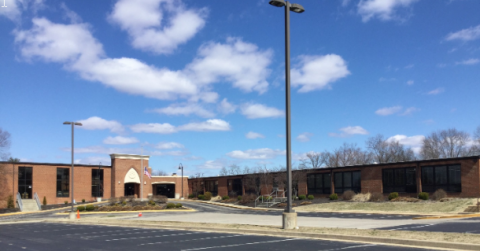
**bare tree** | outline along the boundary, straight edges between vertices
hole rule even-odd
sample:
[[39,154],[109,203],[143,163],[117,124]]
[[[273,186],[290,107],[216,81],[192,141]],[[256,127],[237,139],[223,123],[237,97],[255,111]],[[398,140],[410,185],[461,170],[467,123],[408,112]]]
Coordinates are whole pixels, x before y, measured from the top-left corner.
[[327,158],[329,153],[325,152],[310,152],[308,153],[307,153],[305,158],[300,159],[300,163],[299,167],[300,169],[313,168],[319,168],[326,163]]
[[228,173],[230,175],[237,175],[242,174],[242,172],[240,166],[236,165],[237,164],[233,164],[229,166]]
[[244,176],[243,182],[245,187],[246,193],[248,193],[248,191],[254,191],[255,195],[259,196],[261,192],[262,188],[261,175],[261,171],[263,171],[259,168],[252,168],[250,174]]
[[203,178],[203,173],[195,173],[192,180],[192,193],[196,196],[200,195],[198,194],[203,194],[203,181],[202,176]]
[[410,161],[415,159],[415,155],[412,149],[404,146],[397,141],[387,141],[383,135],[379,134],[375,136],[370,138],[366,142],[366,146],[371,152],[374,161],[381,163],[395,162],[404,161]]
[[222,167],[219,173],[220,176],[227,176],[228,175],[228,171],[227,171],[226,167]]
[[165,171],[161,170],[152,170],[152,174],[150,175],[155,176],[168,176],[168,175]]
[[434,132],[429,135],[423,140],[423,144],[421,150],[421,154],[424,159],[443,158],[450,158],[466,156],[473,155],[475,148],[468,145],[472,140],[470,136],[467,132],[461,131],[454,128],[450,128],[452,129],[443,130],[436,132]]
[[474,140],[475,140],[478,142],[476,143],[480,145],[480,126],[478,126],[474,133]]
[[244,168],[242,172],[244,174],[248,174],[252,172],[252,171],[248,166],[244,166]]
[[10,155],[8,151],[10,147],[11,142],[10,140],[10,136],[11,136],[9,132],[4,130],[1,127],[0,129],[0,160],[6,160],[8,159]]
[[371,163],[372,159],[372,154],[368,152],[364,151],[355,144],[344,143],[341,147],[335,150],[331,153],[329,153],[326,159],[326,165],[329,167],[338,167],[354,165],[361,164]]

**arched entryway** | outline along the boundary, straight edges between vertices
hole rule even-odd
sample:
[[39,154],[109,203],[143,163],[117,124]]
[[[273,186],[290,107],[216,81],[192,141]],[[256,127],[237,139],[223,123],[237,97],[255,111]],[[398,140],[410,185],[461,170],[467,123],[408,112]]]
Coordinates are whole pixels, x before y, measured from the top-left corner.
[[140,191],[140,178],[136,170],[132,167],[126,174],[125,176],[124,183],[124,196],[135,196],[139,199]]
[[171,182],[155,182],[153,183],[152,184],[152,189],[153,195],[163,195],[169,198],[174,198],[176,197],[175,192],[175,183]]

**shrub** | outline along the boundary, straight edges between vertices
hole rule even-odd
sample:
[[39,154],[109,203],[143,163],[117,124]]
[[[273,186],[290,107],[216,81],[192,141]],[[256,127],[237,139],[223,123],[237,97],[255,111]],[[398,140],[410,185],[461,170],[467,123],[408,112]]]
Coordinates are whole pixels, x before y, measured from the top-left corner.
[[65,206],[67,203],[68,205],[68,201],[64,201]]
[[86,210],[85,206],[78,206],[77,209],[78,211],[82,212]]
[[205,192],[204,196],[204,200],[211,200],[212,196],[211,192]]
[[99,208],[98,211],[109,211],[110,209],[110,207],[108,206],[103,206]]
[[205,200],[205,196],[201,194],[200,195],[199,194],[197,198],[200,200]]
[[85,203],[85,199],[82,199],[82,203]]
[[314,199],[314,195],[308,195],[307,199],[308,197],[308,200],[313,200]]
[[93,211],[95,209],[94,206],[95,205],[88,205],[85,207],[86,211]]
[[238,195],[237,200],[241,201],[242,200],[242,196],[239,196]]
[[175,208],[175,204],[173,203],[167,203],[167,209]]
[[299,195],[298,198],[300,200],[305,200],[306,199],[306,195]]
[[143,206],[138,205],[136,206],[135,206],[131,209],[134,211],[138,211],[143,209]]
[[227,200],[231,198],[228,196],[224,196],[223,195],[222,200]]
[[7,204],[7,208],[11,209],[15,207],[14,204],[13,196],[10,195],[8,198]]
[[254,202],[257,197],[253,194],[247,194],[243,196],[242,197],[240,203],[242,204],[246,204],[252,202]]
[[119,198],[120,202],[123,202],[121,203],[126,202],[127,198],[123,196]]
[[195,195],[193,194],[189,194],[188,198],[191,199],[195,198]]
[[169,200],[168,199],[166,196],[162,195],[154,195],[151,200],[152,200],[157,203],[165,203]]
[[122,204],[123,206],[127,205],[127,201],[123,200],[125,201],[122,201]]
[[133,208],[129,206],[124,206],[126,207],[122,207],[121,210],[122,211],[133,211]]
[[397,192],[393,192],[389,194],[388,198],[389,200],[393,200],[394,199],[399,197],[397,196],[399,196]]
[[371,194],[369,193],[358,193],[360,194],[356,194],[352,199],[352,201],[359,202],[365,202],[370,200]]
[[43,205],[47,205],[47,201],[46,196],[44,196],[43,201],[42,205],[43,203]]
[[94,206],[94,209],[98,211],[100,207],[98,206]]
[[429,194],[425,192],[421,192],[420,194],[419,192],[418,198],[424,200],[428,200],[429,198]]
[[440,200],[447,197],[447,193],[442,189],[439,189],[435,191],[432,195],[431,199],[434,200]]
[[148,203],[149,205],[154,206],[157,204],[152,200],[149,200]]
[[353,199],[353,198],[356,194],[355,192],[351,190],[348,190],[344,192],[342,196],[343,200],[344,200],[348,201]]
[[335,193],[334,193],[330,195],[329,198],[331,200],[337,200],[338,199],[338,195]]
[[182,204],[180,203],[176,203],[175,206],[175,208],[181,208],[182,206]]
[[118,206],[112,206],[114,207],[110,207],[110,211],[121,211],[122,209],[122,207]]
[[373,192],[375,193],[371,193],[369,201],[372,202],[377,202],[384,201],[385,199],[383,194],[381,193]]

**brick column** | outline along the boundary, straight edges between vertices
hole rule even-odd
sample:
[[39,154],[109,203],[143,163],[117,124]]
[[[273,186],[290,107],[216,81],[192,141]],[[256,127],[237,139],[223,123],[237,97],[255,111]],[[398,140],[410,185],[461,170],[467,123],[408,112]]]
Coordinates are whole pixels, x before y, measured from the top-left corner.
[[333,170],[332,168],[330,175],[331,173],[331,194],[335,193],[334,182],[334,175]]
[[421,167],[419,163],[420,162],[417,162],[416,169],[416,179],[417,189],[417,193],[421,193],[422,192],[422,188],[421,173]]

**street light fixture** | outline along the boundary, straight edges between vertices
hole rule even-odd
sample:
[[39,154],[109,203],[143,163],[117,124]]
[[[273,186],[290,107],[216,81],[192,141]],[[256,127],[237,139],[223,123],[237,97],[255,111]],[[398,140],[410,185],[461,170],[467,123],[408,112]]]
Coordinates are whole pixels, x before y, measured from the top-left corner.
[[287,206],[283,214],[282,213],[283,227],[285,229],[292,229],[297,227],[297,216],[296,212],[292,208],[292,177],[291,154],[291,130],[290,126],[291,122],[290,99],[290,11],[297,13],[302,13],[306,10],[299,4],[292,4],[287,1],[281,0],[272,0],[268,3],[277,7],[285,7],[285,75],[286,83],[285,81],[286,99],[286,149],[287,171]]
[[74,126],[82,126],[82,124],[78,122],[67,122],[69,121],[62,123],[65,125],[71,125],[71,185],[72,189],[71,194],[71,206],[70,219],[75,219],[75,214],[73,205],[74,199]]
[[181,181],[182,187],[181,191],[182,191],[181,199],[184,199],[183,183],[183,166],[180,162],[178,169],[179,170],[181,170],[181,175],[182,183]]

